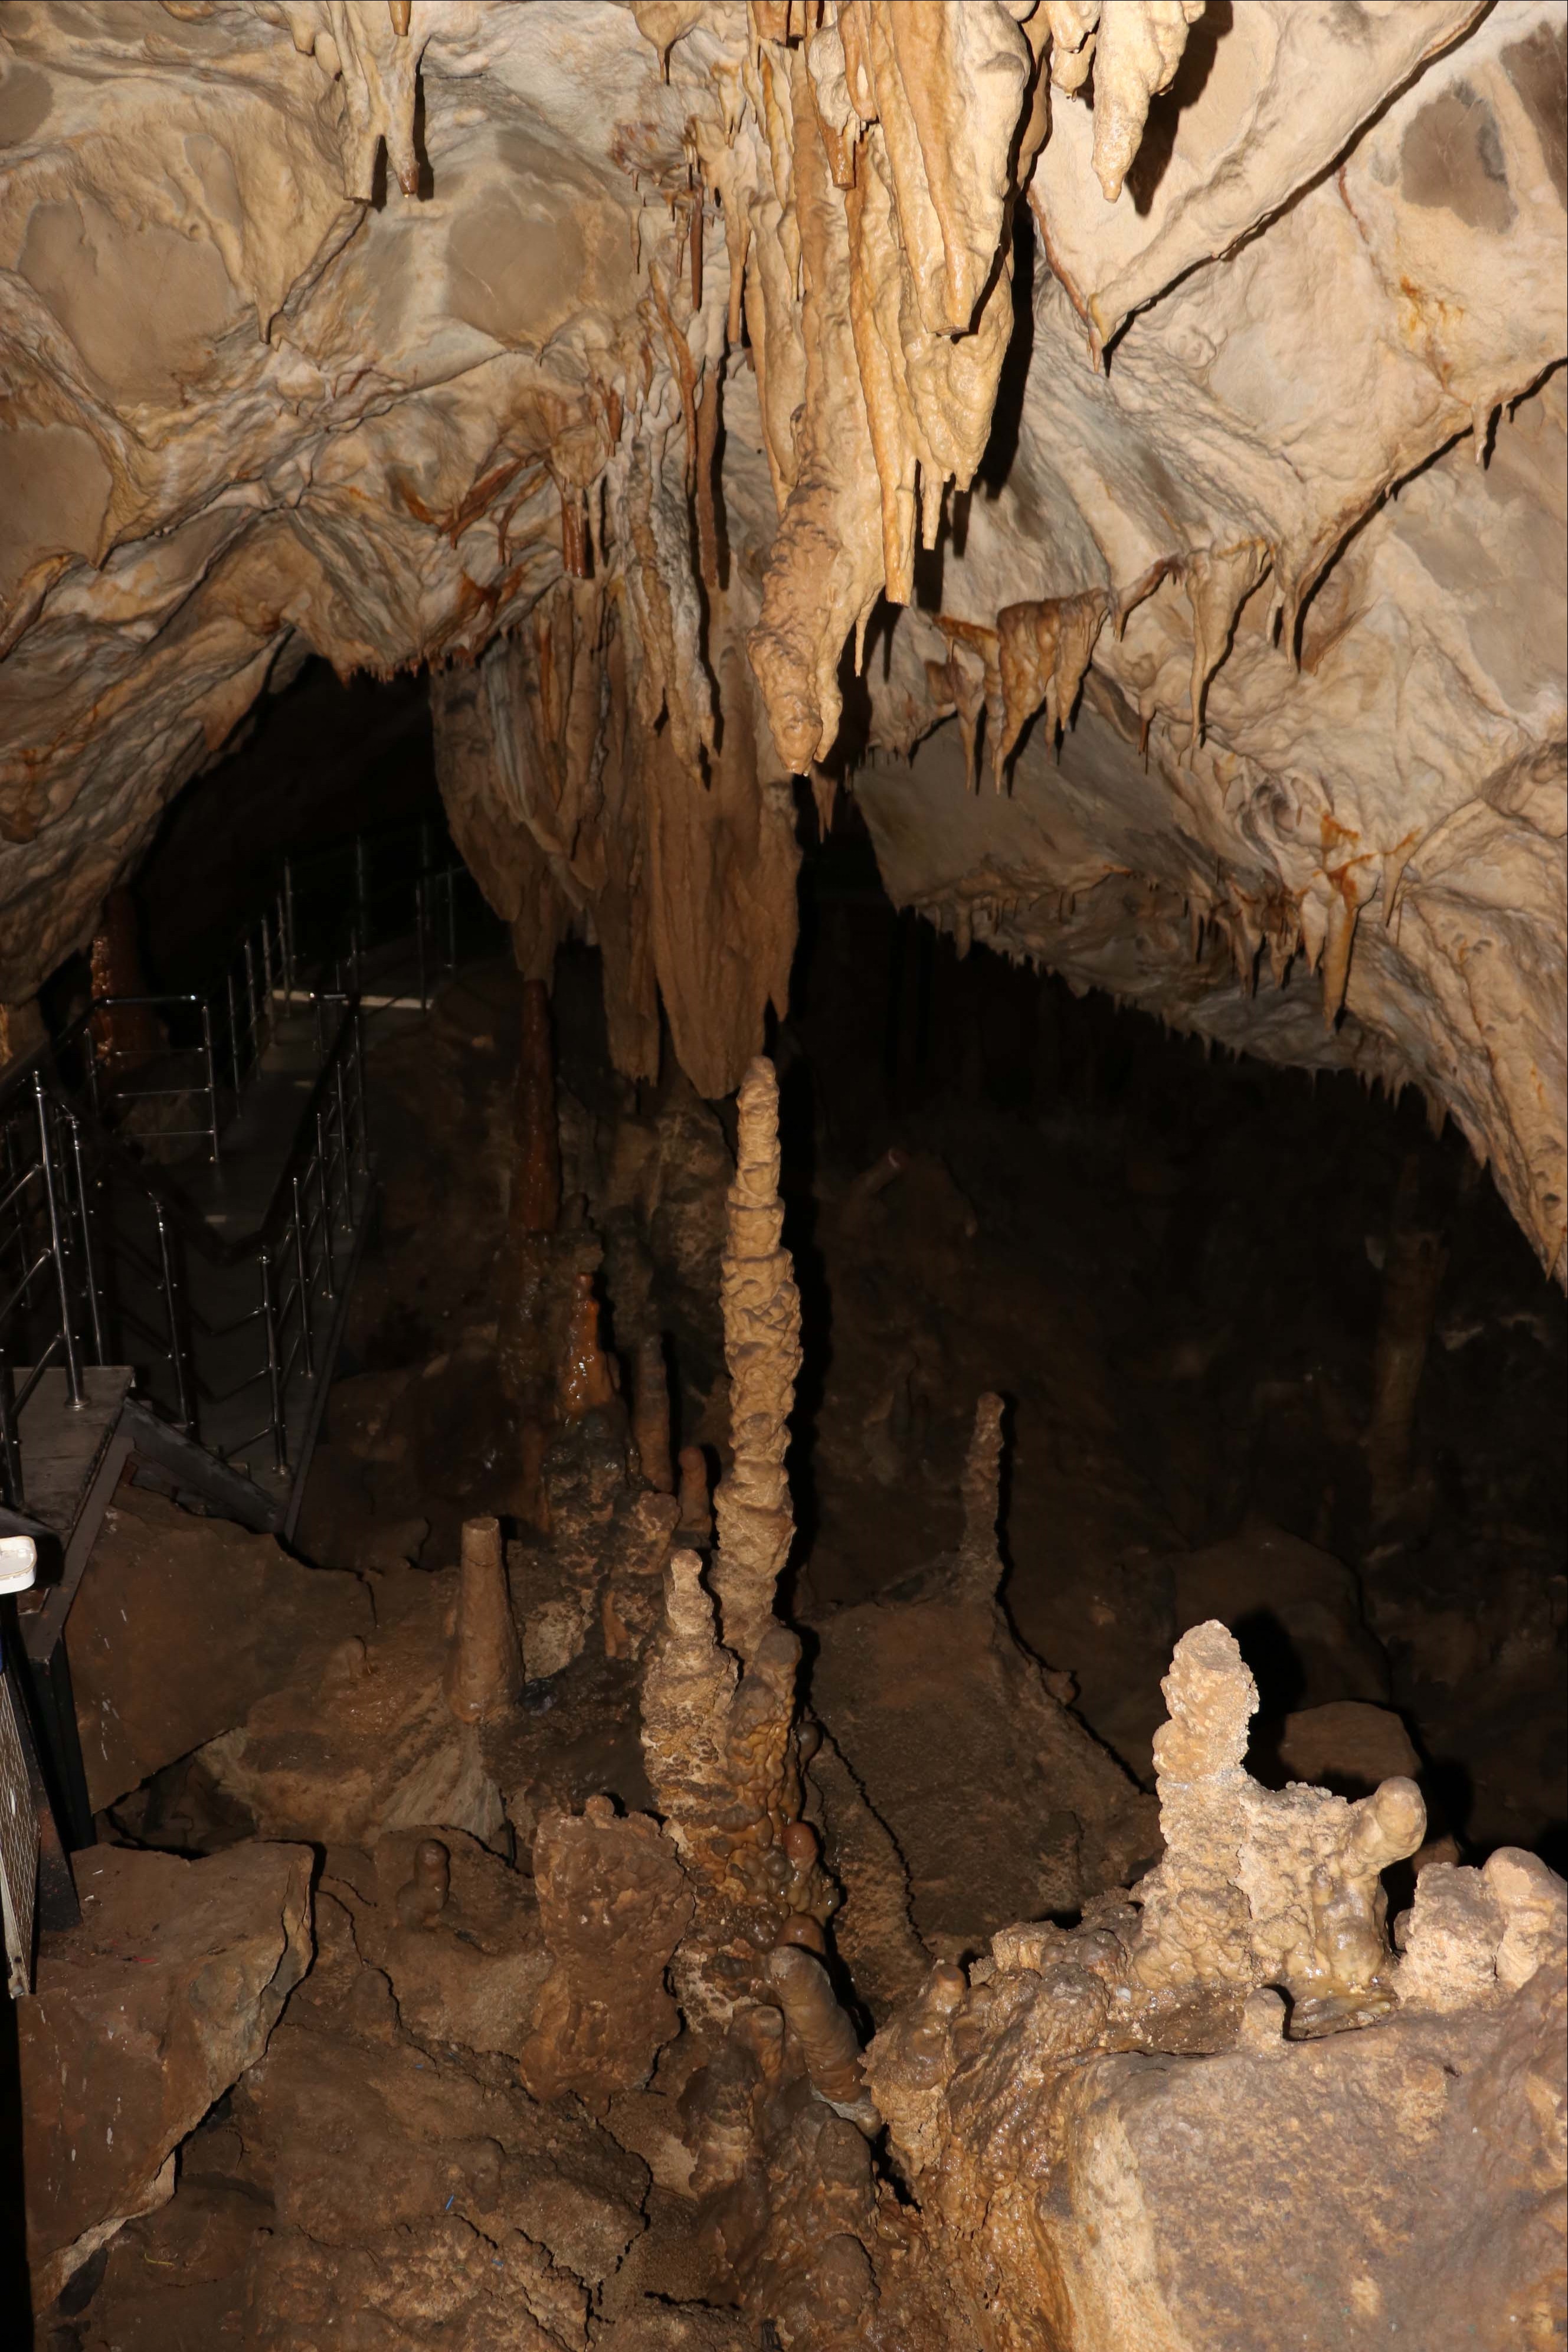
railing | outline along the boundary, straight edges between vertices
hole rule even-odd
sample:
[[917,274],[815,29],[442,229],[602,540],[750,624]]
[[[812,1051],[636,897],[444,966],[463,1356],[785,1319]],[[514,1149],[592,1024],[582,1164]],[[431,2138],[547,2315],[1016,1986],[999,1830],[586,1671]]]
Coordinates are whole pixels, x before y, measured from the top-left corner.
[[[362,1216],[370,1174],[363,1055],[357,1005],[351,995],[317,1000],[336,1019],[292,1149],[256,1229],[242,1241],[224,1242],[164,1179],[132,1161],[119,1141],[61,1098],[40,1066],[31,1070],[27,1101],[37,1140],[29,1151],[15,1106],[0,1124],[8,1160],[0,1251],[7,1287],[0,1295],[0,1503],[22,1512],[27,1504],[20,1440],[20,1415],[50,1364],[63,1364],[70,1402],[81,1402],[83,1363],[135,1362],[162,1414],[221,1460],[234,1462],[266,1445],[276,1475],[291,1471],[290,1411],[301,1381],[314,1382],[329,1325],[338,1312],[345,1259]],[[241,1409],[254,1395],[255,1423]]]
[[[58,1061],[75,1046],[80,1059],[82,1081],[98,1115],[152,1148],[183,1143],[205,1145],[214,1163],[222,1160],[222,1131],[236,1112],[275,1036],[278,1003],[291,1005],[297,984],[287,933],[284,894],[280,889],[275,901],[243,935],[216,988],[204,996],[190,992],[99,995],[55,1050]],[[139,1043],[129,1052],[116,1043],[123,1025],[136,1024]]]
[[[20,1415],[47,1370],[57,1363],[63,1368],[71,1403],[82,1402],[84,1356],[103,1362],[103,1339],[94,1263],[82,1119],[47,1084],[36,1056],[7,1108],[0,1107],[0,1501],[19,1509],[25,1502],[19,1437]],[[26,1376],[18,1390],[8,1338],[25,1335]]]
[[[357,838],[284,867],[265,911],[241,938],[217,986],[209,992],[98,997],[58,1039],[0,1076],[0,1505],[26,1509],[20,1418],[50,1367],[62,1367],[70,1404],[82,1402],[84,1365],[117,1362],[138,1367],[138,1386],[160,1412],[223,1461],[244,1462],[261,1445],[278,1477],[297,1468],[300,1388],[317,1381],[340,1301],[346,1254],[361,1229],[369,1186],[362,1013],[429,1005],[434,982],[475,940],[471,913],[458,900],[473,881],[460,863],[434,865],[432,827]],[[163,1144],[221,1162],[226,1132],[296,1002],[313,1012],[315,1080],[265,1209],[244,1239],[222,1239],[158,1165]],[[305,957],[315,957],[315,985],[300,984]]]
[[[364,994],[374,958],[392,941],[406,944],[413,962],[412,993],[398,990],[389,1001],[428,1009],[434,982],[458,968],[460,893],[478,900],[477,885],[460,860],[434,865],[435,828],[423,824],[360,835],[300,861],[286,857],[270,902],[240,938],[216,986],[207,992],[101,993],[53,1045],[53,1063],[73,1097],[85,1097],[100,1118],[161,1158],[165,1146],[198,1146],[221,1164],[224,1132],[238,1112],[277,1034],[278,1017],[319,993],[323,979],[334,991]],[[380,1010],[388,1000],[371,993],[370,1010]],[[319,975],[315,989],[301,976],[308,969]]]
[[469,869],[455,857],[438,864],[436,829],[427,824],[357,835],[301,860],[285,860],[280,893],[292,972],[300,936],[320,940],[330,930],[331,946],[324,948],[338,983],[360,993],[368,1012],[383,1008],[374,986],[373,959],[391,940],[407,944],[413,960],[411,991],[394,990],[392,1001],[428,1009],[436,980],[457,970],[465,918],[459,908],[460,896],[482,908],[484,902]]

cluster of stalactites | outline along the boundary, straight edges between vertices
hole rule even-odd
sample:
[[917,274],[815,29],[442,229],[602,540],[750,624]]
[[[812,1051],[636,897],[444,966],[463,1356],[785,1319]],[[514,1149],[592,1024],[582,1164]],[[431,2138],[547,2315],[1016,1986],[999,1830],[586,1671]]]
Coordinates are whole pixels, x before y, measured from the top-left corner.
[[[268,24],[285,26],[299,54],[312,57],[326,79],[338,116],[346,194],[363,203],[373,201],[377,156],[384,141],[391,169],[404,194],[416,195],[420,185],[420,163],[415,137],[420,57],[434,27],[434,11],[423,5],[416,25],[413,0],[251,0],[255,14]],[[162,0],[166,13],[183,22],[203,21],[216,14],[217,0]]]
[[[1171,81],[1203,0],[750,0],[746,55],[714,62],[712,106],[696,108],[688,130],[706,183],[721,199],[730,271],[729,339],[737,338],[743,311],[758,381],[765,447],[781,518],[749,650],[779,753],[800,774],[831,748],[841,712],[836,668],[846,635],[855,634],[857,662],[875,601],[912,602],[915,544],[936,545],[947,486],[968,487],[986,447],[1001,367],[1012,333],[1010,224],[1014,204],[1050,126],[1045,69],[1061,90],[1078,91],[1094,68],[1094,168],[1105,199],[1114,200],[1140,141],[1151,98]],[[667,68],[672,46],[707,15],[688,0],[640,0],[636,18]],[[713,12],[709,29],[722,35],[730,20]],[[1045,670],[1071,667],[1048,649]]]

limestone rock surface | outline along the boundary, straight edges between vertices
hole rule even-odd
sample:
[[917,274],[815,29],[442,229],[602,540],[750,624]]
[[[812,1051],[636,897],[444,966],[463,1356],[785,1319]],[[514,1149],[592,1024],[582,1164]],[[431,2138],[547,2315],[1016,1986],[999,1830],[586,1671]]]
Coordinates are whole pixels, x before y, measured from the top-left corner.
[[444,1686],[446,1620],[455,1611],[456,1576],[406,1570],[382,1579],[380,1597],[387,1621],[368,1643],[352,1636],[314,1674],[308,1672],[259,1698],[240,1724],[200,1750],[200,1760],[221,1796],[249,1812],[264,1835],[304,1838],[325,1844],[370,1845],[384,1832],[434,1822],[492,1841],[504,1825],[500,1793],[486,1769],[477,1725],[459,1723],[451,1711]]
[[255,1703],[292,1672],[374,1629],[371,1601],[363,1585],[351,1575],[304,1567],[287,1557],[270,1538],[254,1536],[225,1520],[192,1517],[157,1496],[131,1489],[108,1514],[68,1620],[67,1646],[91,1806],[101,1811],[164,1766],[238,1724]]
[[[323,1865],[322,1888],[350,1913],[354,1947],[366,1966],[385,1975],[406,2031],[423,2041],[520,2056],[532,2028],[541,1986],[549,1969],[533,1890],[527,1880],[474,1838],[445,1824],[419,1831],[390,1831],[380,1838],[373,1855],[329,1848]],[[419,1903],[416,1862],[420,1848],[434,1842],[446,1858],[436,1902]]]
[[1435,1864],[1423,1871],[1391,1946],[1360,1825],[1404,1806],[1406,1852],[1421,1832],[1413,1786],[1396,1777],[1358,1804],[1305,1785],[1268,1792],[1240,1768],[1250,1680],[1225,1629],[1209,1623],[1183,1637],[1165,1685],[1171,1717],[1155,1743],[1166,1857],[1131,1894],[1089,1904],[1079,1927],[1022,1922],[1002,1930],[968,1970],[944,1962],[883,2026],[866,2056],[867,2078],[939,2265],[986,2344],[1106,2352],[1147,2343],[1176,2352],[1373,2345],[1406,2333],[1436,2347],[1552,2343],[1563,2325],[1564,1958],[1568,1890],[1537,1856],[1504,1848],[1481,1871]]
[[36,1997],[17,2005],[22,2089],[28,2123],[25,2154],[29,2254],[37,2308],[46,2309],[69,2276],[131,2217],[151,2210],[173,2194],[175,2150],[216,2100],[261,2058],[287,1997],[311,1963],[310,1853],[304,1847],[247,1843],[197,1862],[120,1847],[99,1847],[78,1860],[83,1921],[73,1932],[47,1939],[39,1959]]
[[785,994],[795,928],[793,780],[858,792],[891,892],[952,932],[1046,964],[1226,1045],[1422,1091],[1462,1127],[1549,1268],[1566,1273],[1564,961],[1564,28],[1558,0],[721,0],[622,7],[599,0],[12,0],[0,28],[0,342],[6,427],[0,570],[0,995],[7,1034],[148,842],[167,801],[313,650],[346,671],[430,665],[440,774],[457,838],[536,979],[570,929],[601,946],[612,1058],[632,1078],[653,1074],[663,1002],[680,1060],[703,1093],[733,1087]]

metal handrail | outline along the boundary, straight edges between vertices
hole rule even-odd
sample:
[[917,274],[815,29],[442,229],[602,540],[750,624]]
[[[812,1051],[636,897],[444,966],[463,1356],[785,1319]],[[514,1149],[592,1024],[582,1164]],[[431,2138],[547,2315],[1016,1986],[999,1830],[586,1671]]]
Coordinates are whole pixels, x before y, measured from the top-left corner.
[[[342,1264],[334,1236],[354,1234],[370,1174],[361,985],[368,955],[411,933],[391,929],[399,905],[412,908],[419,994],[370,1001],[429,1007],[434,975],[458,964],[457,883],[473,881],[462,863],[433,866],[429,827],[418,827],[418,871],[372,883],[368,835],[283,866],[281,880],[261,918],[246,931],[214,991],[98,996],[61,1035],[0,1072],[0,1503],[15,1513],[25,1504],[18,1419],[47,1370],[62,1364],[71,1405],[84,1402],[84,1365],[105,1363],[105,1313],[149,1344],[166,1390],[161,1405],[178,1426],[225,1460],[270,1435],[276,1471],[287,1473],[289,1395],[296,1381],[314,1381],[331,1344],[322,1319],[339,1313]],[[200,1128],[161,1129],[165,1140],[204,1139],[218,1162],[226,1107],[236,1108],[275,1032],[277,1008],[298,998],[313,1005],[319,1066],[265,1209],[248,1234],[220,1236],[161,1169],[132,1153],[122,1136],[124,1117],[140,1101],[203,1094],[206,1114]],[[155,1011],[201,1038],[150,1056],[152,1083],[138,1087],[98,1043],[120,1006]],[[301,986],[302,905],[312,879],[350,862],[353,912],[332,938],[311,986]],[[249,1272],[242,1310],[225,1318],[205,1315],[192,1297],[187,1265],[193,1257],[218,1273]],[[269,1403],[262,1428],[240,1440],[204,1439],[203,1417],[265,1382]],[[262,1344],[239,1380],[215,1373],[211,1358],[256,1326]],[[168,1083],[170,1064],[196,1055],[198,1076],[189,1089]],[[143,1248],[127,1229],[127,1203],[152,1227]],[[95,1261],[95,1234],[107,1257],[102,1282]],[[29,1367],[18,1395],[12,1365]]]
[[[284,856],[262,913],[243,933],[217,984],[209,992],[108,992],[95,996],[66,1030],[0,1071],[0,1118],[10,1097],[38,1066],[66,1076],[74,1056],[80,1061],[72,1090],[85,1093],[101,1118],[144,1101],[204,1095],[207,1115],[199,1127],[162,1129],[163,1140],[206,1140],[215,1163],[222,1160],[221,1130],[245,1096],[275,1032],[277,1007],[317,996],[361,989],[365,955],[392,940],[412,937],[417,957],[419,1007],[429,1009],[432,976],[457,969],[456,889],[474,879],[459,857],[434,863],[434,830],[427,822],[361,832],[300,859]],[[117,1072],[96,1041],[103,1016],[121,1008],[193,1016],[200,1036],[147,1058],[155,1066],[190,1056],[200,1066],[192,1085],[134,1085],[132,1072]],[[339,868],[340,887],[328,894],[332,911],[324,935],[302,946],[300,900],[309,880]],[[371,880],[371,851],[405,842],[417,844],[418,864],[384,880]],[[341,917],[345,883],[351,885],[349,918]],[[314,984],[301,977],[308,968],[317,975]]]
[[[30,1073],[40,1127],[39,1152],[20,1185],[37,1178],[49,1242],[29,1251],[17,1295],[27,1305],[48,1270],[54,1273],[58,1320],[26,1348],[31,1368],[18,1391],[8,1351],[0,1345],[0,1503],[19,1510],[26,1502],[20,1453],[19,1416],[47,1368],[63,1361],[71,1404],[83,1402],[84,1336],[91,1361],[103,1362],[102,1307],[92,1263],[93,1194],[100,1209],[111,1188],[149,1213],[156,1234],[156,1263],[124,1231],[110,1234],[112,1275],[138,1276],[160,1303],[162,1328],[128,1302],[117,1306],[118,1320],[149,1340],[173,1381],[173,1423],[202,1441],[203,1406],[220,1406],[266,1381],[271,1390],[269,1416],[245,1444],[270,1436],[277,1472],[289,1469],[287,1392],[297,1356],[315,1364],[319,1305],[337,1303],[331,1227],[352,1233],[355,1202],[370,1175],[363,1055],[357,1000],[344,993],[325,1059],[302,1109],[296,1138],[256,1224],[244,1236],[218,1236],[173,1185],[133,1159],[111,1130],[94,1123],[83,1164],[83,1115],[52,1091],[40,1066]],[[253,1274],[255,1304],[224,1322],[204,1317],[190,1300],[185,1262],[193,1253],[216,1270]],[[256,1360],[238,1379],[221,1384],[204,1369],[202,1344],[229,1341],[253,1325],[262,1327]],[[81,1192],[67,1192],[59,1181],[58,1154],[47,1149],[50,1129],[68,1125]],[[272,1274],[279,1256],[292,1261],[291,1281],[279,1288]],[[219,1459],[234,1459],[241,1441],[212,1446]]]

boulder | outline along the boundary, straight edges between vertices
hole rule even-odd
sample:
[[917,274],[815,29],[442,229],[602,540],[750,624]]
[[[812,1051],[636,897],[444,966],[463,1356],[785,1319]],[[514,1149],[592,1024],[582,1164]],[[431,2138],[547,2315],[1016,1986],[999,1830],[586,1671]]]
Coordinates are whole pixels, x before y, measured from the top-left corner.
[[302,1566],[271,1539],[221,1519],[195,1517],[153,1493],[122,1486],[106,1517],[68,1619],[66,1642],[91,1807],[101,1811],[171,1762],[237,1725],[259,1698],[346,1639],[369,1636],[374,1623],[369,1594],[355,1576]]
[[1375,2028],[1301,2045],[1262,2039],[1202,2063],[1132,2054],[1100,2057],[1064,2078],[1057,2093],[1061,2156],[1051,2202],[1071,2210],[1048,2233],[1071,2321],[1061,2339],[1080,2352],[1137,2345],[1184,2352],[1366,2352],[1397,2339],[1438,2352],[1483,2352],[1563,2341],[1561,2206],[1564,2001],[1560,1970],[1543,1969],[1498,2013],[1403,2013]]
[[505,1829],[500,1796],[484,1764],[477,1727],[456,1721],[443,1684],[448,1617],[455,1600],[455,1577],[402,1570],[378,1580],[377,1602],[382,1624],[369,1641],[349,1640],[313,1675],[308,1673],[258,1701],[241,1724],[201,1750],[201,1761],[222,1796],[247,1809],[263,1835],[369,1848],[384,1831],[434,1823],[459,1829],[489,1843]]
[[1120,1884],[1159,1851],[1154,1804],[1047,1685],[1040,1665],[1019,1644],[988,1590],[965,1588],[937,1573],[908,1580],[873,1601],[836,1612],[821,1622],[811,1698],[840,1754],[907,1863],[914,1924],[932,1948],[968,1948],[1012,1919],[1078,1908],[1087,1895]]
[[[354,1943],[364,1961],[386,1975],[405,2028],[419,2040],[519,2057],[532,2028],[541,1986],[552,1968],[540,1928],[538,1903],[530,1881],[473,1838],[447,1827],[385,1834],[372,1857],[328,1852],[322,1883],[352,1916]],[[415,1860],[421,1847],[434,1843],[446,1857],[444,1898],[423,1910],[410,1899],[416,1888]]]
[[216,2100],[260,2059],[287,1996],[310,1964],[312,1855],[300,1846],[247,1843],[197,1862],[128,1848],[94,1848],[76,1864],[83,1913],[78,1928],[43,1942],[35,1997],[17,2005],[28,2239],[36,2306],[46,2309],[75,2270],[133,2216],[148,2212],[172,2195],[175,2149]]
[[1401,1717],[1395,1710],[1349,1699],[1296,1712],[1287,1717],[1280,1733],[1276,1750],[1281,1767],[1291,1780],[1323,1785],[1342,1794],[1363,1797],[1389,1777],[1420,1778],[1421,1763]]
[[580,2335],[588,2294],[615,2271],[641,2229],[648,2171],[576,2107],[538,2107],[517,2088],[512,2070],[424,2048],[376,2021],[369,2001],[351,1998],[338,2024],[327,2027],[310,2011],[287,2023],[235,2098],[235,2116],[256,2184],[273,2198],[286,2276],[324,2261],[371,2268],[402,2242],[438,2247],[438,2268],[466,2264],[469,2236],[479,2232],[508,2269],[526,2263],[535,2275],[528,2294],[537,2316],[547,2281],[559,2326],[570,2318]]
[[1389,1690],[1386,1658],[1364,1622],[1359,1585],[1354,1573],[1333,1556],[1277,1528],[1260,1524],[1217,1544],[1173,1560],[1177,1635],[1210,1619],[1225,1623],[1237,1636],[1260,1685],[1263,1715],[1268,1717],[1343,1700],[1385,1703]]

